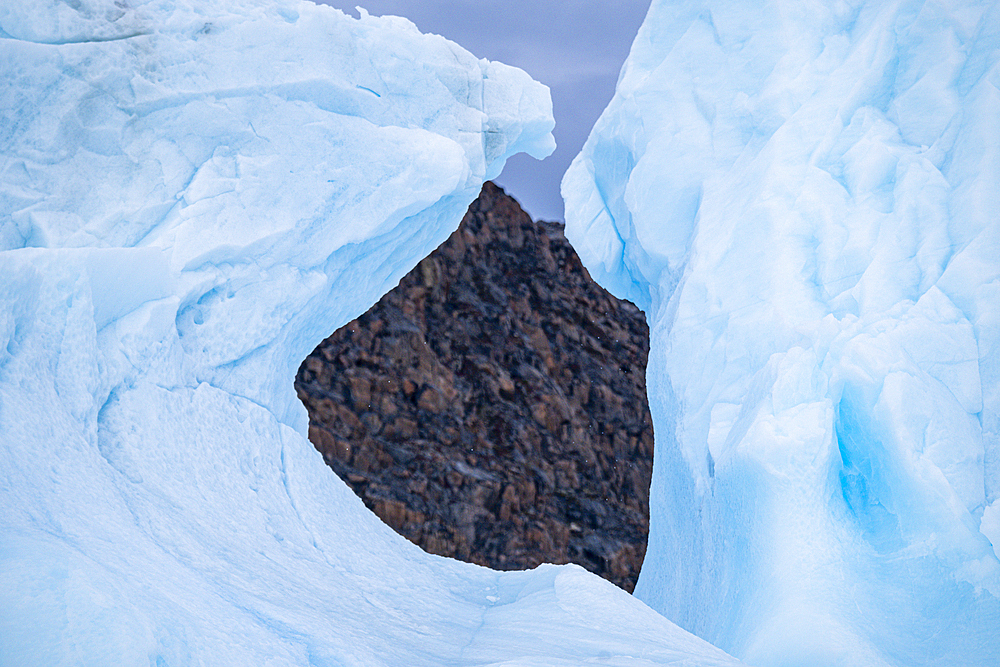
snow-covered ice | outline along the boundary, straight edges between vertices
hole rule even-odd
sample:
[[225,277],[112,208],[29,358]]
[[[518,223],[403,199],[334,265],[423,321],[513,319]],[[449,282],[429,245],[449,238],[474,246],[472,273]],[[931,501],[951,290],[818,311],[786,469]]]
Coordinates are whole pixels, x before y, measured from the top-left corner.
[[553,150],[551,106],[547,90],[519,70],[476,58],[440,37],[420,35],[405,19],[363,17],[359,20],[307,2],[266,0],[0,0],[0,665],[419,665],[738,664],[599,578],[570,566],[504,574],[423,553],[384,526],[325,465],[305,437],[306,415],[291,385],[297,365],[326,334],[364,311],[453,230],[480,187],[516,151],[543,157]]
[[623,70],[615,97],[563,181],[569,236],[598,282],[645,308],[652,332],[647,384],[656,434],[650,543],[636,594],[676,623],[755,665],[1000,665],[1000,155],[1000,4],[988,0],[808,1],[655,0]]

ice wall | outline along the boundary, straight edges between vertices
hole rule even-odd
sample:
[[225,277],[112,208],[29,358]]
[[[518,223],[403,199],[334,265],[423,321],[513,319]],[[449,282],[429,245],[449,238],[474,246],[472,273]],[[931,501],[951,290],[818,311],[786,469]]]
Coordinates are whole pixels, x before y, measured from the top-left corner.
[[551,106],[547,90],[516,69],[478,59],[440,37],[420,35],[405,19],[350,18],[330,8],[290,0],[0,1],[0,665],[556,665],[602,659],[608,664],[736,664],[731,658],[666,621],[640,602],[576,567],[551,567],[507,575],[425,554],[380,523],[324,464],[304,436],[306,415],[291,386],[298,363],[325,335],[362,312],[453,230],[482,185],[518,150],[542,157],[553,150]]
[[654,0],[622,73],[616,95],[563,181],[569,236],[598,282],[645,308],[652,332],[647,384],[656,433],[650,544],[636,594],[667,617],[754,665],[997,665],[1000,658],[1000,218],[1000,4],[983,1],[797,1]]

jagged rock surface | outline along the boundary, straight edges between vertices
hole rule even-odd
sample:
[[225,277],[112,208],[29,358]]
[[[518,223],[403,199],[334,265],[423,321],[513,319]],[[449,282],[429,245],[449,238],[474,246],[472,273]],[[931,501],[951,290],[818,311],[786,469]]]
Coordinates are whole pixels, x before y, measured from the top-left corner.
[[310,414],[309,437],[336,473],[391,527],[427,551],[505,570],[533,567],[543,562],[577,563],[632,592],[646,548],[653,434],[644,385],[649,333],[642,313],[632,304],[615,299],[592,281],[557,223],[535,223],[503,190],[488,182],[454,234],[369,311],[330,336],[302,364],[295,385]]

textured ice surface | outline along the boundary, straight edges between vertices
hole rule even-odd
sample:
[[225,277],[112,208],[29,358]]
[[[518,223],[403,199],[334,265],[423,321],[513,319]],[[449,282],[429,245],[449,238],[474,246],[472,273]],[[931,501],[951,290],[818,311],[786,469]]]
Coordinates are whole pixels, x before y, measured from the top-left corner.
[[293,393],[293,375],[302,358],[329,332],[361,313],[456,227],[467,205],[514,151],[544,156],[553,149],[548,91],[518,70],[481,60],[439,37],[421,35],[403,19],[350,18],[332,9],[288,0],[0,2],[0,665],[576,665],[591,659],[610,664],[737,664],[731,658],[673,625],[632,597],[573,566],[504,574],[425,554],[380,523],[326,466],[304,436],[306,414]]
[[985,1],[803,2],[654,1],[623,70],[616,95],[563,182],[569,236],[598,282],[645,308],[652,333],[647,385],[657,435],[650,542],[636,594],[667,617],[750,663],[760,665],[997,665],[1000,657],[1000,235],[1000,4]]

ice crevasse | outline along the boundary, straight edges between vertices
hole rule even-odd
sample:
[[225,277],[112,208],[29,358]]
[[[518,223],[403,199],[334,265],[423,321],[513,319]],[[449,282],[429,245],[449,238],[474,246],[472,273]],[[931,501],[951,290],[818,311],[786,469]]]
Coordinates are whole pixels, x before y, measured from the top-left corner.
[[305,437],[306,416],[292,389],[299,361],[328,333],[362,312],[453,230],[484,180],[498,174],[507,157],[522,150],[541,158],[553,150],[551,105],[547,90],[519,70],[479,59],[441,37],[422,35],[404,19],[347,16],[333,9],[290,0],[0,1],[0,665],[339,665],[417,665],[738,664],[604,581],[570,565],[507,574],[427,555],[380,523],[325,465]]
[[654,1],[620,77],[616,95],[563,181],[568,235],[597,281],[645,309],[652,333],[647,385],[656,435],[649,548],[635,594],[679,625],[755,665],[997,665],[1000,659],[1000,177],[1000,4],[957,0],[788,2]]

